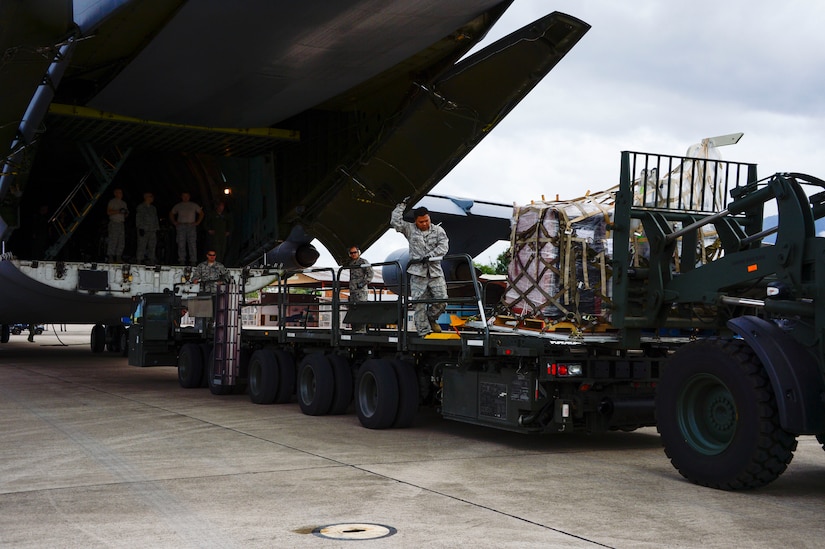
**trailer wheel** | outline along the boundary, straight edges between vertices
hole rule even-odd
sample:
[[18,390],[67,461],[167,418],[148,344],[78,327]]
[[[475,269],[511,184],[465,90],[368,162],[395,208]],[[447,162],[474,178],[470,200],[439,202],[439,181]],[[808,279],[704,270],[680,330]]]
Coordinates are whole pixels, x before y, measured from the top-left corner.
[[361,424],[365,427],[372,429],[382,429],[390,427],[395,419],[399,408],[399,389],[398,380],[393,366],[390,361],[379,359],[367,359],[360,368],[356,387],[356,411]]
[[208,365],[207,360],[211,353],[213,348],[212,344],[206,343],[201,343],[199,346],[201,350],[201,356],[203,364],[202,373],[202,377],[200,383],[200,387],[205,388],[209,387],[209,382],[208,378],[209,374],[209,369]]
[[0,328],[0,343],[8,343],[10,339],[11,331],[9,324],[3,324]]
[[274,403],[277,395],[279,384],[279,369],[275,354],[269,349],[260,349],[253,352],[249,362],[248,391],[252,402],[258,404],[270,404]]
[[332,403],[330,409],[329,414],[336,415],[345,414],[353,398],[353,384],[354,384],[351,367],[349,362],[345,357],[335,354],[328,354],[326,357],[332,367],[334,380],[334,389]]
[[186,388],[195,388],[200,387],[204,368],[202,351],[199,344],[188,343],[182,346],[179,352],[177,364],[178,370],[178,377],[180,386]]
[[128,336],[128,328],[124,327],[120,327],[119,336],[120,340],[120,344],[121,354],[124,357],[128,357],[128,353],[129,349],[128,344],[129,339]]
[[744,342],[736,340],[705,340],[686,344],[670,358],[658,385],[656,400],[657,425],[667,455],[676,469],[686,478],[700,485],[727,490],[763,487],[780,476],[792,459],[796,444],[795,436],[781,429],[774,392],[765,370],[752,350]]
[[335,380],[332,365],[322,353],[313,353],[304,357],[299,366],[297,378],[297,395],[299,404],[303,413],[307,415],[317,416],[329,413],[333,401]]
[[414,365],[409,362],[401,360],[393,360],[392,364],[398,381],[399,395],[397,415],[392,425],[394,428],[405,428],[411,426],[414,418],[418,410],[419,400],[419,393],[418,378],[415,371]]
[[218,395],[220,396],[232,394],[234,390],[234,386],[228,385],[218,385],[214,383],[215,373],[215,353],[213,348],[210,352],[207,358],[206,368],[207,372],[207,379],[210,392],[214,395]]
[[239,375],[234,388],[234,394],[242,394],[246,392],[247,388],[249,372],[249,364],[252,353],[252,351],[246,348],[241,348],[239,355]]
[[90,341],[91,351],[94,353],[100,353],[104,351],[106,342],[106,331],[104,326],[100,324],[96,324],[92,329],[90,337]]
[[277,348],[274,352],[277,359],[279,372],[279,385],[275,400],[276,403],[289,403],[295,391],[296,379],[296,370],[294,358],[289,352]]
[[106,342],[105,346],[107,351],[111,353],[120,353],[121,350],[120,345],[120,335],[118,331],[119,326],[106,326],[105,331],[105,336]]

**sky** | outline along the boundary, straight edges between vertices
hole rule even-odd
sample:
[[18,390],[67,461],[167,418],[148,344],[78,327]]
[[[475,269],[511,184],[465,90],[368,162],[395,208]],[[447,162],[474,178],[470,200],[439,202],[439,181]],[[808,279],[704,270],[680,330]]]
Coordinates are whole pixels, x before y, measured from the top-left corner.
[[[433,193],[511,204],[553,198],[570,199],[617,184],[621,150],[683,155],[689,146],[705,137],[745,132],[739,144],[719,149],[724,159],[758,163],[760,177],[783,171],[802,172],[825,179],[825,32],[825,3],[812,1],[743,0],[672,2],[657,0],[516,0],[478,47],[488,44],[553,11],[563,12],[587,22],[592,28],[570,52],[502,122],[433,189]],[[369,261],[382,262],[391,251],[408,246],[404,237],[392,230],[362,253]],[[490,264],[508,245],[503,241],[476,257],[478,263]],[[318,242],[321,266],[335,263]]]

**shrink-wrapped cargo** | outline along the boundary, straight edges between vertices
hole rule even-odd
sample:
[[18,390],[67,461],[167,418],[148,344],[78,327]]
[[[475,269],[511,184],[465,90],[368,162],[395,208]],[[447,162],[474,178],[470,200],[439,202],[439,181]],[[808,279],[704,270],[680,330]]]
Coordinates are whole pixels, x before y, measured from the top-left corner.
[[608,226],[613,212],[613,191],[608,191],[571,201],[537,202],[524,206],[515,206],[511,242],[511,258],[508,274],[508,287],[503,303],[514,315],[553,320],[566,320],[579,324],[597,319],[606,320],[607,310],[605,306],[610,294],[609,285],[611,252]]
[[[515,206],[511,239],[511,260],[508,272],[508,287],[502,303],[514,317],[540,319],[540,329],[564,320],[578,327],[610,323],[612,243],[610,225],[614,212],[614,197],[617,187],[573,200],[549,202],[535,202],[525,206]],[[642,158],[641,163],[628,167],[639,175],[634,182],[634,207],[697,213],[722,210],[727,189],[728,168],[709,139],[688,149],[688,158],[668,157]],[[715,227],[706,225],[697,230],[697,253],[692,255],[698,263],[706,263],[721,253]],[[629,244],[631,261],[634,267],[646,266],[649,253],[644,227],[635,219],[631,228],[634,238]],[[681,238],[672,259],[673,272],[680,272]],[[672,230],[681,229],[681,222],[673,222]]]

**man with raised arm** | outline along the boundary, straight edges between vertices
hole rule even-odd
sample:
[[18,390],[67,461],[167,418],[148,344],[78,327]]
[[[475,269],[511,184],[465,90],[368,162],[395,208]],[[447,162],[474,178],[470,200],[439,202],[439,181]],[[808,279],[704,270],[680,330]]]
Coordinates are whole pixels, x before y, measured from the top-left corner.
[[[410,296],[411,300],[428,299],[447,299],[446,281],[441,265],[441,259],[448,251],[449,241],[445,231],[438,225],[432,224],[428,209],[422,206],[414,210],[414,224],[403,219],[407,198],[396,206],[391,215],[391,226],[406,237],[409,243],[409,264],[406,271],[410,276]],[[416,304],[414,317],[416,330],[419,336],[424,337],[433,332],[441,332],[440,327],[437,322],[438,317],[445,311],[446,302],[426,304]]]

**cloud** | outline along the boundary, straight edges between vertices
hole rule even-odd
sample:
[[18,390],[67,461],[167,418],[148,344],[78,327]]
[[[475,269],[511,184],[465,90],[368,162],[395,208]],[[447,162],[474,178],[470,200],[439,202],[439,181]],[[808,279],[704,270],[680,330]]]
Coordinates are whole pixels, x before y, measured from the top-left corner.
[[[630,2],[607,0],[516,0],[485,39],[485,45],[555,10],[577,17],[593,26],[568,56],[436,187],[434,192],[509,204],[556,197],[567,199],[617,184],[620,151],[631,150],[680,155],[702,138],[741,131],[746,134],[738,145],[721,149],[724,159],[758,163],[761,177],[780,171],[797,171],[825,178],[825,79],[825,33],[820,28],[825,16],[825,3],[802,1],[697,0],[680,3],[645,0]],[[364,252],[373,261],[382,261],[390,251],[407,245],[402,236],[390,233]],[[485,263],[499,253],[484,252],[478,259]]]

